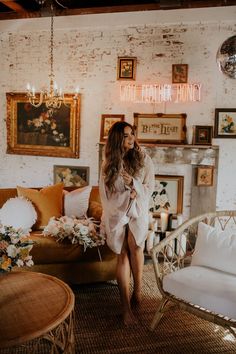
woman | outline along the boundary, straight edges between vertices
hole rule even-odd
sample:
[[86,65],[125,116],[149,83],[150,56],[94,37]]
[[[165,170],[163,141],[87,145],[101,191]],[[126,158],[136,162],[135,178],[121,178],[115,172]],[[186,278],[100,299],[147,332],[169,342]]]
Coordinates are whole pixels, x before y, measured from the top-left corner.
[[[118,122],[113,125],[109,131],[107,142],[105,148],[105,159],[102,166],[100,181],[100,194],[103,208],[102,223],[107,239],[107,243],[111,250],[118,254],[117,269],[117,279],[121,300],[124,324],[129,325],[137,322],[130,305],[139,306],[141,299],[141,291],[144,257],[143,250],[148,228],[148,218],[149,200],[154,187],[154,168],[151,158],[142,151],[135,139],[134,130],[132,126],[126,122]],[[130,300],[130,278],[131,272],[133,277],[134,285],[132,296]]]

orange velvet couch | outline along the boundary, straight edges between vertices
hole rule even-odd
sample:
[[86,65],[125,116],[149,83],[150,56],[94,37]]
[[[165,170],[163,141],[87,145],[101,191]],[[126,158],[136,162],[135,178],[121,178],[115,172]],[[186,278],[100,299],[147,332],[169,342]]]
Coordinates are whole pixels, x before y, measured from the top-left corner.
[[[117,257],[106,245],[100,246],[99,249],[97,247],[84,249],[81,245],[73,245],[69,242],[58,242],[52,237],[43,236],[41,231],[31,231],[30,238],[35,241],[31,254],[33,258],[34,264],[32,267],[14,268],[15,271],[22,270],[40,272],[54,276],[70,284],[78,284],[109,281],[115,279],[115,274]],[[99,188],[94,186],[91,191],[89,202],[88,216],[92,216],[98,219],[100,212],[91,208],[92,202],[96,202],[99,207],[100,205]],[[2,188],[0,191],[0,208],[9,198],[13,198],[17,196],[17,188]]]

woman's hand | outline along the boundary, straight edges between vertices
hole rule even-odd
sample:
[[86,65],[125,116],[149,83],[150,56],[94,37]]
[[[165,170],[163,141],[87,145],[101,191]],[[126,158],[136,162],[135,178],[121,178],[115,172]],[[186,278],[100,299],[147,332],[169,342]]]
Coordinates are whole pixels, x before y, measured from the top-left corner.
[[132,189],[130,195],[130,199],[135,199],[135,198],[137,195],[137,193],[135,189]]
[[134,185],[133,184],[133,180],[132,176],[128,174],[125,170],[122,170],[121,173],[121,175],[123,178],[125,185],[130,186]]

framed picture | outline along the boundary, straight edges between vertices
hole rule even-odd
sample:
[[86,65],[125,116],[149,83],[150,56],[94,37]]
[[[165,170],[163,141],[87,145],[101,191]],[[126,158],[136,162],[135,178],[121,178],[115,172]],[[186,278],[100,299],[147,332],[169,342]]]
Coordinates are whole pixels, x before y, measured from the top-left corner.
[[160,113],[156,114],[144,114],[134,113],[134,122],[136,129],[136,134],[137,138],[140,143],[163,143],[184,144],[186,140],[186,114],[164,114]]
[[198,126],[194,126],[193,139],[193,144],[196,145],[211,145],[212,143],[213,126],[208,126],[196,125]]
[[236,109],[224,109],[219,108],[215,109],[215,122],[214,137],[217,138],[236,138]]
[[151,197],[149,208],[150,211],[154,213],[154,216],[159,216],[161,211],[166,211],[172,214],[181,214],[183,210],[183,194],[184,178],[183,176],[161,175],[155,175],[155,186],[154,191]]
[[187,83],[188,81],[188,64],[173,64],[172,67],[172,83]]
[[120,80],[135,80],[136,76],[136,72],[137,58],[135,57],[118,57],[117,72],[117,79]]
[[105,142],[108,136],[108,133],[112,125],[117,122],[124,121],[125,115],[121,114],[102,114],[101,119],[100,139],[100,142]]
[[77,101],[73,100],[74,94],[64,94],[66,105],[62,104],[59,109],[48,110],[44,102],[39,107],[35,107],[30,104],[25,93],[6,93],[7,103],[7,153],[12,154],[48,156],[52,156],[70,158],[79,158],[80,112],[80,95]]
[[213,186],[213,180],[214,168],[211,166],[205,166],[207,167],[202,166],[197,168],[197,186]]
[[85,166],[68,166],[54,165],[53,169],[54,175],[54,184],[63,182],[65,187],[82,187],[88,185],[89,185],[89,167]]

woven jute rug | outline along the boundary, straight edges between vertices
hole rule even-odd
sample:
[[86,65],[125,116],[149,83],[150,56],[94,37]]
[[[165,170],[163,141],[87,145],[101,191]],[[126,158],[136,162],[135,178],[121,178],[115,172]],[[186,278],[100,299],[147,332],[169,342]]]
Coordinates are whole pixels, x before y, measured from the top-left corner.
[[[151,354],[192,353],[200,354],[205,353],[236,353],[236,342],[232,335],[227,330],[182,311],[177,310],[166,314],[154,332],[149,331],[149,327],[153,317],[160,298],[157,288],[152,264],[147,264],[144,268],[143,300],[141,310],[138,315],[139,320],[139,324],[130,328],[126,328],[122,325],[120,307],[119,294],[116,282],[98,284],[75,286],[72,287],[76,297],[75,316],[75,329],[76,353],[87,354],[100,353],[98,354],[135,353]],[[22,354],[29,352],[33,343],[29,343],[26,347],[22,347],[1,350],[0,354]],[[38,350],[38,354],[43,354],[50,353],[49,346],[43,342]]]

